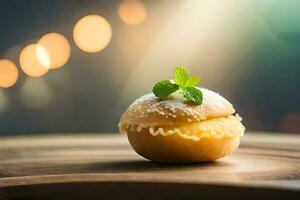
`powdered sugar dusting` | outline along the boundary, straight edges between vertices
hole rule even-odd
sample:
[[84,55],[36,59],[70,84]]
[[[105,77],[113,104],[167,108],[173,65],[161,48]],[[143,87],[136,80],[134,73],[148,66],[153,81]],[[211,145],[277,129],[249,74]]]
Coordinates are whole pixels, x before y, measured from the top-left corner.
[[[167,108],[170,108],[172,111],[176,109],[182,109],[188,106],[187,105],[185,102],[186,100],[177,93],[179,92],[175,92],[166,99],[161,101],[160,102],[158,97],[157,97],[152,93],[147,94],[135,100],[130,106],[131,107],[135,106],[142,102],[149,102],[150,104],[153,103],[153,108],[154,106],[159,104]],[[148,112],[152,112],[154,110],[149,109],[145,110]]]
[[[179,92],[174,92],[176,93],[171,94],[167,99],[161,100],[152,93],[147,94],[141,97],[136,100],[128,107],[132,112],[128,112],[135,118],[147,118],[147,116],[153,113],[156,113],[161,116],[168,120],[172,121],[172,119],[177,118],[179,113],[183,116],[187,116],[186,118],[187,122],[201,121],[206,119],[204,108],[202,105],[196,105],[190,102],[183,97]],[[214,92],[204,88],[197,88],[202,91],[203,95],[203,104],[205,104],[205,110],[209,109],[211,113],[217,113],[219,109],[225,109],[231,106],[234,113],[234,110],[231,104],[224,98],[218,94]],[[180,112],[176,111],[180,110]]]

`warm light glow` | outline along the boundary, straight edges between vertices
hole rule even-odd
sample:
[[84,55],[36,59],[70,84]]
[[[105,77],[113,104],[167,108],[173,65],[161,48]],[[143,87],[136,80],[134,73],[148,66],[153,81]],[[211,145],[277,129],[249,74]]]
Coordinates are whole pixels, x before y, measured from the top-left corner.
[[76,44],[80,49],[86,52],[93,53],[98,52],[105,48],[109,43],[111,39],[112,35],[112,30],[110,25],[107,20],[103,17],[96,15],[90,15],[82,18],[77,22],[74,28],[73,33],[73,37]]
[[126,23],[131,25],[135,25],[139,24],[144,21],[145,17],[146,19],[146,13],[147,15],[146,9],[143,3],[137,0],[125,0],[124,2],[120,4],[118,11],[119,17]]
[[[235,70],[232,67],[244,62],[241,58],[248,54],[247,50],[244,46],[240,45],[242,40],[238,34],[234,34],[225,24],[229,22],[233,25],[237,23],[232,14],[240,8],[231,1],[206,0],[200,1],[187,0],[185,1],[174,1],[174,8],[171,10],[167,9],[163,6],[159,9],[171,11],[165,14],[158,13],[156,17],[158,19],[162,17],[163,21],[158,21],[159,28],[155,33],[149,44],[143,51],[142,57],[139,57],[138,62],[132,71],[128,80],[127,85],[123,92],[120,102],[129,102],[130,98],[149,91],[149,88],[153,87],[153,82],[163,79],[173,73],[172,70],[179,64],[187,67],[194,74],[200,74],[201,76],[214,77],[213,79],[206,79],[204,82],[212,87],[217,87],[222,90],[223,85],[219,84],[225,77],[229,79],[232,87],[235,87],[234,79],[230,78],[231,73],[225,73],[229,70]],[[237,45],[232,45],[233,41],[240,41],[235,43]],[[224,51],[224,49],[228,49],[233,51]]]
[[[49,33],[45,35],[38,41],[38,44],[46,49],[49,55],[51,63],[50,64],[50,68],[53,69],[59,68],[65,65],[69,59],[70,55],[70,45],[68,41],[63,35],[56,33]],[[45,60],[47,59],[43,59],[41,60]]]
[[50,56],[47,49],[44,47],[38,44],[36,46],[36,53],[35,51],[36,55],[36,56],[41,65],[48,69],[50,68],[51,63]]
[[24,72],[26,74],[33,77],[39,77],[47,73],[49,69],[51,62],[50,64],[50,59],[49,55],[47,51],[43,46],[34,44],[29,44],[31,45],[26,46],[21,52],[19,59],[20,64],[21,68]]
[[0,90],[0,113],[4,112],[6,110],[8,106],[8,100],[6,94],[5,95],[4,91]]
[[42,109],[46,107],[49,103],[51,99],[51,93],[48,85],[46,81],[41,78],[35,79],[31,78],[27,78],[25,81],[24,85],[21,87],[19,95],[21,103],[23,106],[29,109],[36,110]]
[[11,87],[12,86],[17,82],[18,76],[18,70],[15,64],[11,61],[6,59],[2,59],[1,61],[0,59],[0,87],[5,88]]

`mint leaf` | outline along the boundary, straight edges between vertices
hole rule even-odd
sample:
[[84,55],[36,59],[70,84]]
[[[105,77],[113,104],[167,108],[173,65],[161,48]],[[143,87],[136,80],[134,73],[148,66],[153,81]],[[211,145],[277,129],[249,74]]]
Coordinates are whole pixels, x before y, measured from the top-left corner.
[[184,87],[186,82],[188,79],[188,71],[184,68],[179,66],[177,67],[176,68],[174,74],[174,79],[175,83],[182,87]]
[[180,91],[185,98],[193,102],[194,103],[199,105],[202,104],[203,97],[202,92],[198,89],[194,87],[185,87],[187,88],[182,88]]
[[160,97],[158,98],[163,99],[167,97],[174,92],[178,90],[179,90],[181,95],[182,95],[187,99],[191,101],[196,104],[200,105],[202,104],[203,96],[202,92],[197,88],[195,86],[200,82],[200,78],[198,77],[193,76],[189,77],[189,73],[188,70],[183,67],[178,66],[175,70],[173,80],[174,78],[174,81],[166,80],[161,81],[155,84],[152,90],[155,96]]
[[167,97],[172,93],[178,90],[179,88],[180,87],[176,84],[174,84],[169,80],[164,80],[155,84],[152,90],[155,96],[160,97],[158,98],[163,99]]
[[196,85],[200,82],[200,78],[195,76],[191,76],[193,77],[189,77],[185,84],[185,87],[192,87]]

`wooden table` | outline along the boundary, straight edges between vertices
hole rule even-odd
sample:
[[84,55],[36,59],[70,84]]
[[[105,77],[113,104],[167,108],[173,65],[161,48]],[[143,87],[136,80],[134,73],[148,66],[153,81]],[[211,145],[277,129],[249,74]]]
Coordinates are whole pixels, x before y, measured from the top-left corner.
[[0,199],[125,199],[212,199],[252,199],[256,198],[273,199],[300,199],[300,136],[256,133],[247,133],[242,139],[242,143],[239,149],[233,155],[215,162],[189,165],[165,165],[150,162],[138,156],[130,147],[125,137],[118,134],[64,134],[16,137],[0,137]]

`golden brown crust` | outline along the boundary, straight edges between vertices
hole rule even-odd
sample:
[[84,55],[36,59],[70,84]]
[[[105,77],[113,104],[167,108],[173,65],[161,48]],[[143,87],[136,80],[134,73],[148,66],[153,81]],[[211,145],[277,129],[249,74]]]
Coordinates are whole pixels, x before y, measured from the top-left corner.
[[153,136],[146,130],[148,129],[144,129],[140,132],[133,132],[128,130],[127,134],[129,142],[133,148],[139,155],[152,161],[167,163],[191,163],[211,161],[218,159],[230,154],[238,148],[240,141],[240,135],[236,134],[231,137],[224,137],[220,138],[210,137],[205,137],[198,141],[191,140],[182,138],[180,135],[176,134],[169,136],[163,136],[161,135]]
[[161,101],[151,93],[144,96],[136,100],[123,114],[120,121],[120,124],[135,124],[143,126],[169,126],[169,125],[190,123],[202,121],[209,119],[228,116],[234,113],[235,111],[231,103],[230,103],[224,98],[218,94],[212,91],[203,88],[199,88],[203,94],[203,103],[200,105],[196,105],[187,101],[183,99],[178,95],[175,94],[170,96],[168,99]]

